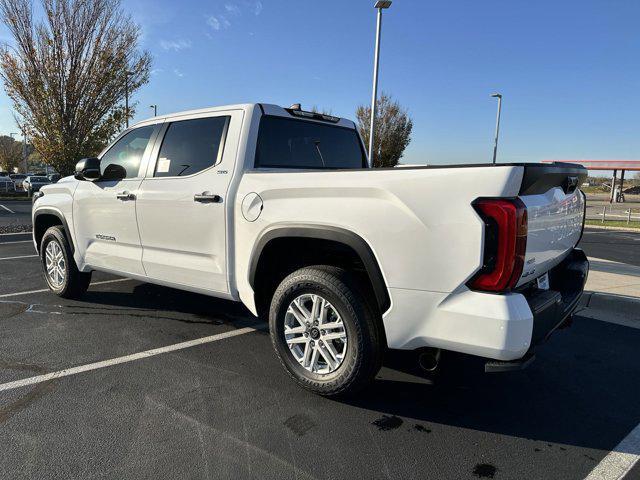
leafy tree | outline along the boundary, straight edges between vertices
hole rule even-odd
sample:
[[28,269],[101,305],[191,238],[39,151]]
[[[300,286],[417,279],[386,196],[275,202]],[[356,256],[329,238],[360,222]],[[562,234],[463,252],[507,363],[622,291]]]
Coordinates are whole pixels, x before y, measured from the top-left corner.
[[13,37],[13,43],[0,48],[0,75],[16,112],[16,120],[22,130],[26,132],[41,158],[63,175],[71,174],[78,158],[96,155],[123,126],[127,115],[133,116],[133,108],[126,112],[123,105],[127,86],[130,94],[148,82],[151,62],[150,53],[138,50],[140,29],[121,8],[120,0],[41,0],[43,14],[41,20],[35,21],[33,13],[33,0],[0,0],[0,13]]
[[[404,151],[410,142],[413,123],[406,110],[401,107],[397,101],[393,101],[391,97],[383,93],[376,102],[376,122],[374,136],[373,167],[392,167],[398,164],[403,155]],[[371,110],[370,106],[359,106],[356,111],[359,131],[367,147],[369,143],[370,133]]]
[[14,168],[22,165],[22,143],[15,141],[11,136],[0,136],[0,167],[4,171],[13,172]]

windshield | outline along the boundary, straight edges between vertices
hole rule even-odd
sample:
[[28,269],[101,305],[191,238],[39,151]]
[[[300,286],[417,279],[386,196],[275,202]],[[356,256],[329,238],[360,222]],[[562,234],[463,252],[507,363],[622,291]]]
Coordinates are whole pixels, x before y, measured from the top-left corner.
[[255,167],[278,168],[337,169],[355,169],[366,168],[367,164],[366,157],[356,130],[329,124],[271,116],[265,116],[261,120],[258,138]]
[[33,182],[47,182],[50,180],[46,177],[40,176],[36,176],[34,177],[30,177],[30,181]]
[[12,175],[9,176],[13,179],[25,179],[26,177],[26,175],[16,174]]

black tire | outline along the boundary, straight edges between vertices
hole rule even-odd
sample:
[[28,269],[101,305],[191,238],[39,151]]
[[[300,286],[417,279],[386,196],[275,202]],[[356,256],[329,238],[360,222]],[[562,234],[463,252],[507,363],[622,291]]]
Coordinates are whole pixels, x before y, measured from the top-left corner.
[[31,198],[33,196],[33,192],[31,188],[29,188],[27,192],[28,197]]
[[[45,278],[51,291],[57,295],[64,298],[79,298],[86,292],[91,280],[91,272],[85,273],[79,271],[74,260],[70,245],[65,234],[65,229],[61,226],[53,226],[46,231],[41,241],[40,248],[40,256]],[[46,261],[46,250],[51,242],[56,242],[60,248],[64,261],[64,279],[60,285],[56,285],[47,272]]]
[[[285,278],[280,284],[273,295],[269,315],[269,324],[272,343],[279,360],[292,378],[305,389],[324,396],[341,396],[354,393],[366,386],[374,377],[381,367],[383,346],[375,315],[376,310],[366,301],[366,297],[358,287],[358,283],[344,269],[328,266],[312,266],[297,270]],[[321,374],[309,371],[302,366],[294,356],[287,345],[284,334],[286,312],[293,299],[305,294],[314,294],[319,295],[329,302],[340,315],[347,335],[346,351],[341,364],[331,373]]]

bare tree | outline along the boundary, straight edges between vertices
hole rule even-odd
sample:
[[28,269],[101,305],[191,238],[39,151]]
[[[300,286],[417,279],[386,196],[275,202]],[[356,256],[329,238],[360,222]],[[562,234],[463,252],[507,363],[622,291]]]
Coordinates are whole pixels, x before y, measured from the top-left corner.
[[150,53],[138,50],[140,29],[121,8],[120,0],[41,0],[43,13],[41,22],[34,21],[33,0],[0,0],[0,13],[13,37],[12,45],[4,45],[0,51],[0,76],[4,82],[7,93],[13,102],[19,127],[27,133],[40,157],[62,174],[71,174],[78,158],[96,155],[123,126],[127,115],[133,116],[133,108],[126,112],[123,105],[127,84],[130,94],[148,81],[151,62]]
[[[397,101],[393,101],[391,97],[382,93],[376,104],[377,109],[375,130],[374,134],[373,167],[392,167],[398,164],[403,155],[404,151],[410,142],[413,123],[406,110],[401,107]],[[369,144],[371,110],[370,106],[359,106],[356,111],[359,130],[366,146]]]
[[20,166],[22,161],[22,143],[15,141],[11,136],[0,136],[0,167],[6,171],[13,172],[13,168]]
[[313,105],[310,111],[315,113],[319,113],[323,115],[327,115],[332,116],[333,114],[331,109],[328,109],[324,108],[320,109],[317,105]]

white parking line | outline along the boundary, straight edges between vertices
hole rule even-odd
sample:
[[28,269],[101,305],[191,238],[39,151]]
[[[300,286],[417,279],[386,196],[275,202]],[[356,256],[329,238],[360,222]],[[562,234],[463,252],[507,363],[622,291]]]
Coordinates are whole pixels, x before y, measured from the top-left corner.
[[640,458],[640,423],[597,465],[584,480],[619,480],[624,478],[636,464]]
[[[46,292],[50,290],[47,288],[43,289],[29,291],[19,292],[4,294],[0,294],[0,298],[4,298],[24,295],[38,293]],[[120,279],[116,279],[97,282],[92,283],[89,285],[100,285],[127,281],[132,279],[126,278],[122,278]]]
[[30,236],[31,232],[15,232],[13,233],[4,233],[0,234],[0,238],[2,236],[22,235],[26,235],[29,234]]
[[55,379],[107,367],[134,361],[166,353],[184,349],[233,337],[256,331],[256,329],[251,327],[245,327],[240,329],[167,346],[141,352],[125,356],[66,369],[46,374],[23,379],[2,384],[0,384],[0,391],[6,391]]
[[35,254],[31,255],[26,255],[10,257],[0,257],[0,261],[5,260],[10,260],[21,259],[26,258],[39,257],[39,255]]
[[14,214],[16,213],[7,207],[1,204],[0,203],[0,207],[2,207],[2,208],[10,213]]
[[24,243],[33,243],[33,241],[31,240],[23,240],[21,241],[2,242],[0,242],[0,245],[8,245]]

